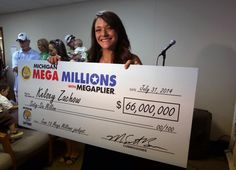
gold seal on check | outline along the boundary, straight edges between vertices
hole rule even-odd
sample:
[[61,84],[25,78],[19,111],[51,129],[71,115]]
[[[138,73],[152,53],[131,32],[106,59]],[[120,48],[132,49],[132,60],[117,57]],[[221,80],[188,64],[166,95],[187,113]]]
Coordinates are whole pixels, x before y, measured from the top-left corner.
[[24,119],[26,120],[30,120],[31,116],[31,112],[28,110],[24,110],[23,115]]
[[21,74],[22,72],[22,77],[25,79],[29,79],[31,75],[31,71],[29,67],[28,66],[24,66],[22,69],[22,70]]

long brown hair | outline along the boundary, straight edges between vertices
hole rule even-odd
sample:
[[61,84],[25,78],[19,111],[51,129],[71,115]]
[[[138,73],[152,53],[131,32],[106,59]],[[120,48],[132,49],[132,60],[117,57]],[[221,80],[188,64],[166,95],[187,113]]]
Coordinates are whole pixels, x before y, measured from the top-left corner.
[[52,40],[48,43],[51,44],[56,50],[58,55],[62,57],[62,61],[69,61],[69,55],[68,57],[65,45],[62,40],[58,39],[54,39],[56,40]]
[[122,64],[126,62],[128,60],[132,58],[132,55],[130,51],[130,42],[127,35],[126,31],[122,22],[120,18],[114,12],[108,11],[102,11],[97,13],[95,18],[93,21],[91,32],[91,46],[89,50],[88,51],[89,56],[88,57],[88,61],[91,62],[99,62],[101,55],[101,47],[97,42],[95,34],[95,24],[98,18],[102,18],[111,28],[115,30],[118,36],[118,40],[114,51],[114,63],[118,63]]

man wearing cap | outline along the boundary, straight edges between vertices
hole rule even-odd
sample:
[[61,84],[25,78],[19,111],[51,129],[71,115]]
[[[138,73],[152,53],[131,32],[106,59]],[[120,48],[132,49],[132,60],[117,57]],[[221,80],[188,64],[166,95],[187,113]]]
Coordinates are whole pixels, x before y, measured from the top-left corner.
[[30,40],[26,33],[23,32],[18,34],[16,41],[18,41],[21,49],[12,54],[12,64],[13,72],[16,73],[14,88],[15,95],[16,101],[17,103],[18,101],[18,67],[18,61],[23,59],[24,60],[40,60],[40,55],[37,51],[33,50],[30,46]]
[[68,34],[68,35],[65,36],[65,41],[68,47],[69,45],[70,49],[70,50],[74,50],[75,49],[74,46],[75,38],[77,38],[73,35]]

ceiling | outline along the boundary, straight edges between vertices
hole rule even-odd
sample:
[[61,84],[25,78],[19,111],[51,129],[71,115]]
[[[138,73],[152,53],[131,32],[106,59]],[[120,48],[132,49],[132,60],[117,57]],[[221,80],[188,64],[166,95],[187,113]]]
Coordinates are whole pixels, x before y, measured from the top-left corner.
[[34,9],[45,8],[55,6],[66,5],[76,3],[83,1],[89,1],[87,0],[0,0],[0,15],[12,13],[17,12],[30,10]]

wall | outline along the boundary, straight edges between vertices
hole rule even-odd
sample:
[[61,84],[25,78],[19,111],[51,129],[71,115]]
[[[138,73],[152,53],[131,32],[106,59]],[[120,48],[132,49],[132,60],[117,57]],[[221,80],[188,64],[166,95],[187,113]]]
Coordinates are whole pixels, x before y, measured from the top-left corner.
[[[131,43],[133,52],[139,55],[145,65],[155,65],[157,56],[169,43],[172,38],[176,40],[176,45],[167,51],[166,66],[199,67],[199,75],[196,96],[195,107],[209,110],[213,115],[211,135],[211,139],[216,139],[223,135],[229,135],[231,130],[234,106],[236,98],[236,59],[236,40],[235,36],[236,24],[236,1],[230,0],[226,1],[216,0],[201,0],[195,1],[183,0],[179,1],[167,0],[121,0],[117,1],[102,0],[98,1],[89,1],[83,2],[73,5],[42,9],[5,15],[0,16],[0,23],[4,30],[6,56],[8,65],[11,65],[10,49],[12,45],[18,45],[15,40],[18,33],[25,30],[31,37],[31,46],[37,50],[36,40],[45,36],[48,40],[58,38],[63,39],[66,34],[70,33],[75,35],[83,40],[86,47],[90,46],[90,32],[92,21],[97,11],[107,9],[114,11],[120,16],[127,30]],[[160,59],[159,63],[163,62]]]

